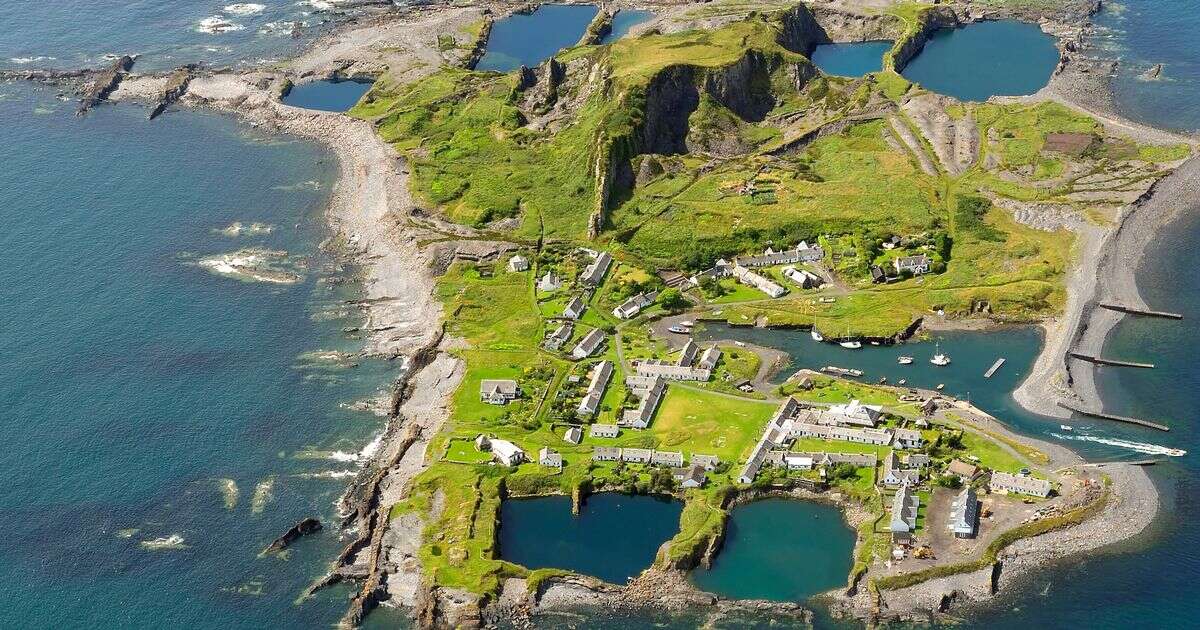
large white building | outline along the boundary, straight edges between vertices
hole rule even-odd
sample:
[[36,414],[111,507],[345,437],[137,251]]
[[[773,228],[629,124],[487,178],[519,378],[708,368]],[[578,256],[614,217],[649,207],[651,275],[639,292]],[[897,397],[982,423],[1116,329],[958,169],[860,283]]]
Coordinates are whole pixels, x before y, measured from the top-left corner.
[[600,347],[604,341],[605,337],[604,333],[599,329],[593,329],[586,334],[574,348],[572,351],[572,357],[576,359],[584,359],[594,354]]
[[787,293],[787,289],[772,281],[767,278],[752,271],[748,268],[735,263],[731,270],[731,274],[742,283],[757,289],[768,295],[770,298],[777,298],[781,297]]
[[1049,481],[1032,477],[1028,475],[1016,475],[997,471],[992,473],[989,485],[990,491],[1025,495],[1043,498],[1048,496],[1052,487]]
[[592,371],[588,389],[577,410],[580,417],[590,417],[595,415],[598,411],[602,400],[614,370],[612,362],[605,360],[596,365]]
[[628,409],[624,411],[620,420],[620,424],[631,428],[644,429],[650,425],[659,404],[666,391],[666,382],[661,378],[655,376],[650,387],[645,389],[632,389],[640,398],[639,406],[635,409]]
[[612,260],[611,255],[606,252],[601,251],[597,255],[593,262],[586,268],[581,276],[580,281],[584,284],[595,287],[600,285],[611,264]]
[[643,310],[653,304],[659,294],[656,292],[643,292],[631,297],[624,302],[613,309],[614,316],[620,319],[630,319],[636,316]]
[[669,380],[692,381],[708,381],[712,373],[706,369],[685,366],[653,360],[641,360],[636,363],[635,370],[639,376],[650,377],[656,377]]

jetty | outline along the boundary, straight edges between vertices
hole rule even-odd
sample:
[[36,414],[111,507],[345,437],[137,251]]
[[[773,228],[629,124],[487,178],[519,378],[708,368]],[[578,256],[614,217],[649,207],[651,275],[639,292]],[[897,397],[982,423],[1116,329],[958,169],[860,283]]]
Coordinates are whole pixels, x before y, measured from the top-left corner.
[[1183,319],[1183,314],[1176,313],[1146,309],[1139,309],[1120,304],[1108,302],[1100,302],[1097,306],[1107,309],[1128,314],[1177,320]]
[[1063,408],[1086,416],[1137,425],[1162,431],[1170,431],[1170,427],[1165,425],[1147,420],[1107,413],[1096,410],[1090,410],[1062,401],[1057,401],[1057,405]]
[[820,369],[822,372],[846,377],[860,377],[864,374],[861,370],[837,367],[838,366],[826,366]]
[[1006,361],[1006,359],[1002,357],[997,359],[993,365],[985,372],[984,377],[987,378],[991,378],[1004,364]]
[[1156,366],[1151,363],[1146,363],[1118,360],[1104,358],[1077,352],[1070,352],[1070,357],[1100,365],[1104,365],[1120,367],[1127,367],[1147,369],[1152,369]]

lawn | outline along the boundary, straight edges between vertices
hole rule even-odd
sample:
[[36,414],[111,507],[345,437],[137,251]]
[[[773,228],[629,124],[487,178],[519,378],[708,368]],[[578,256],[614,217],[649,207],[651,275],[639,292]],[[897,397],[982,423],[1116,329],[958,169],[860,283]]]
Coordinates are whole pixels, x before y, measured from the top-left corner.
[[477,464],[486,463],[492,460],[492,453],[478,450],[472,440],[464,439],[454,439],[451,440],[445,456],[446,460],[458,463]]
[[718,455],[723,461],[733,462],[741,460],[761,435],[766,423],[778,404],[732,398],[719,394],[671,385],[648,432],[659,439],[659,448],[663,450],[680,450],[689,455],[695,453]]
[[980,460],[980,465],[989,469],[1012,473],[1017,473],[1023,468],[1033,468],[1032,464],[1014,455],[1001,445],[990,439],[979,435],[968,430],[963,432],[963,445],[967,454],[977,456]]

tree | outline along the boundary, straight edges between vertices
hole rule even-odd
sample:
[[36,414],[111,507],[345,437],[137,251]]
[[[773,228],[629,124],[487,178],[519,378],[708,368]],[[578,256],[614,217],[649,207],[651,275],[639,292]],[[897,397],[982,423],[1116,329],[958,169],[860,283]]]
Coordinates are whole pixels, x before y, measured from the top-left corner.
[[959,489],[962,485],[962,481],[958,476],[951,474],[943,474],[938,477],[935,482],[937,486],[953,489]]
[[690,305],[679,290],[674,288],[667,288],[660,295],[660,304],[666,309],[670,311],[677,311],[686,308]]
[[839,462],[829,467],[827,473],[829,481],[836,481],[846,479],[854,479],[857,475],[857,471],[855,466],[847,462]]

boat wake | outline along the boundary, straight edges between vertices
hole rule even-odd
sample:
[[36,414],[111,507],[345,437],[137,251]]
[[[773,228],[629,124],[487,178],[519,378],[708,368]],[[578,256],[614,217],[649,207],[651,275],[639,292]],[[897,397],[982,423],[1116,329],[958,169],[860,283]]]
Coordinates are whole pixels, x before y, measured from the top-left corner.
[[1147,443],[1138,442],[1114,438],[1109,438],[1087,435],[1066,435],[1051,432],[1052,436],[1059,439],[1090,442],[1103,444],[1126,449],[1149,455],[1181,456],[1186,454],[1186,451],[1169,447]]

